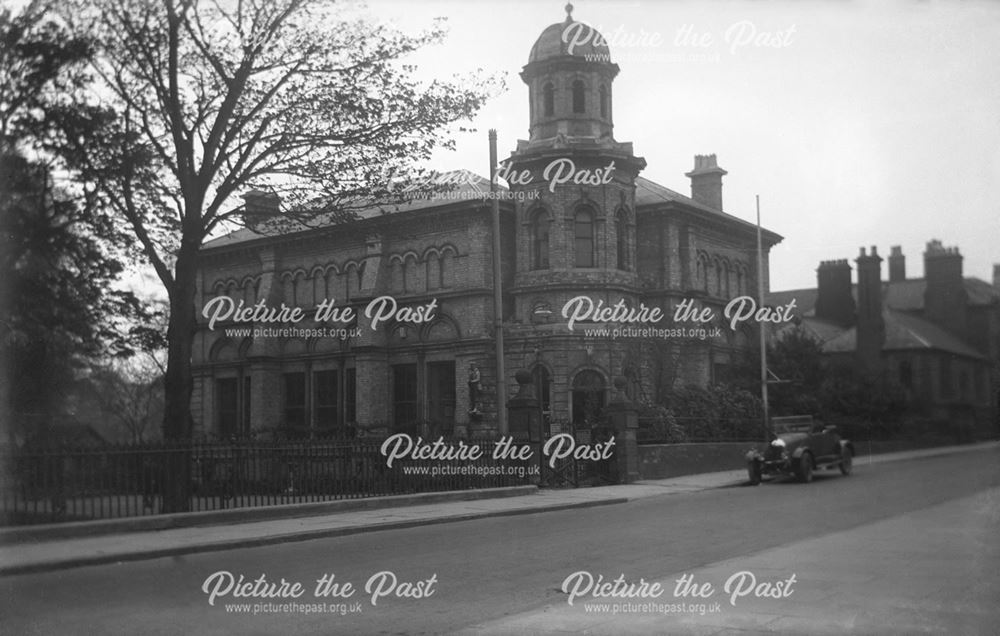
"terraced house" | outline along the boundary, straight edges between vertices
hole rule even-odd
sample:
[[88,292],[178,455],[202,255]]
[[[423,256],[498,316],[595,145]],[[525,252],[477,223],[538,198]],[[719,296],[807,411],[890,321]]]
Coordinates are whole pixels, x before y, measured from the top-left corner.
[[[203,321],[196,342],[194,415],[202,433],[230,435],[256,430],[280,430],[302,436],[418,431],[424,434],[488,434],[496,424],[491,202],[481,196],[489,181],[464,177],[451,195],[365,209],[353,221],[297,231],[272,231],[263,220],[280,213],[277,198],[256,191],[245,196],[246,227],[204,245],[198,311],[216,297],[304,309],[301,328],[331,326],[311,320],[317,309],[352,307],[356,318],[347,332],[283,334],[263,329],[271,324],[239,323],[261,331],[227,331],[235,323]],[[616,338],[586,329],[586,321],[569,330],[561,311],[571,299],[583,297],[596,304],[658,307],[667,317],[682,299],[693,298],[717,311],[734,296],[757,293],[756,226],[723,211],[721,169],[714,155],[697,156],[690,178],[690,197],[641,177],[647,162],[613,137],[614,81],[620,69],[599,37],[570,50],[562,34],[574,22],[568,13],[565,20],[546,27],[532,48],[520,75],[528,89],[529,134],[502,163],[501,175],[510,186],[500,204],[501,305],[507,384],[513,394],[517,370],[530,370],[547,427],[588,427],[613,394],[613,377],[625,376],[633,398],[653,400],[662,382],[705,384],[722,375],[742,349],[757,345],[754,330],[726,330],[716,338]],[[372,329],[364,310],[387,296],[400,308],[434,308],[419,321],[398,312]],[[782,237],[764,230],[764,282],[768,251]]]
[[876,246],[861,249],[856,261],[856,282],[852,282],[852,266],[847,259],[824,261],[817,267],[817,288],[773,292],[767,300],[777,305],[795,299],[801,318],[801,327],[821,342],[824,355],[832,364],[852,365],[889,378],[903,387],[914,415],[933,429],[956,432],[964,436],[993,437],[1000,428],[997,411],[1000,382],[997,372],[1000,361],[1000,265],[995,266],[993,283],[963,275],[963,257],[958,247],[945,247],[940,240],[930,240],[923,254],[923,277],[908,277],[906,259],[900,246],[893,246],[888,257],[888,280],[883,280],[882,261]]

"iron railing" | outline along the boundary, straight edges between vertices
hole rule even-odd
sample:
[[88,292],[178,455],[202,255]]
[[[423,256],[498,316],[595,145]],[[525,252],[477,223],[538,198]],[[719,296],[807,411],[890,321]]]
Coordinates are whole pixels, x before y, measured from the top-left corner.
[[[182,479],[190,512],[289,504],[426,492],[509,486],[531,483],[531,476],[523,462],[493,460],[494,440],[462,440],[468,446],[481,447],[481,457],[475,460],[397,459],[390,468],[381,450],[382,439],[363,439],[301,442],[252,440],[208,443],[113,445],[89,448],[48,448],[20,449],[0,460],[10,471],[0,494],[0,521],[5,525],[43,523],[154,515],[164,512],[164,495],[171,480]],[[178,466],[189,467],[189,478],[176,474]]]

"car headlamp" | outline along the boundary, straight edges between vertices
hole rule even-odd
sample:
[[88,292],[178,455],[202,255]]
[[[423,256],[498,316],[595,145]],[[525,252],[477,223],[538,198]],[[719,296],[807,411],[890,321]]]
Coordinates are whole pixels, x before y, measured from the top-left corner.
[[775,447],[784,448],[786,445],[785,441],[781,439],[774,439],[776,440],[772,440],[771,445]]

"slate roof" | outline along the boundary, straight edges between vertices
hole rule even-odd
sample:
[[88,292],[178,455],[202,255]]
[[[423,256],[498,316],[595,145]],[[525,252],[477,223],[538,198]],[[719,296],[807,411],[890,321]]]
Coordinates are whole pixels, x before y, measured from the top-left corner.
[[[926,289],[926,280],[921,278],[902,281],[882,283],[883,304],[890,309],[899,311],[914,312],[922,311],[924,307],[924,293]],[[818,292],[816,288],[770,292],[767,297],[768,303],[774,305],[785,305],[794,298],[799,315],[806,316],[813,316]],[[989,283],[973,277],[965,277],[963,281],[970,306],[986,306],[1000,302],[1000,294]],[[857,284],[852,284],[852,293],[857,303]]]
[[[446,172],[443,176],[459,175],[463,177],[448,194],[448,198],[418,198],[405,203],[363,207],[354,211],[359,219],[369,219],[391,214],[411,212],[437,208],[456,203],[482,200],[478,196],[489,192],[489,180],[472,172],[462,170]],[[639,176],[636,180],[636,208],[648,208],[666,203],[678,204],[702,213],[707,217],[738,224],[754,231],[757,225],[700,203],[673,190]],[[264,225],[255,230],[243,228],[206,242],[201,249],[211,249],[227,247],[263,238],[310,231],[324,226],[324,218],[318,218],[307,226],[287,218],[282,227]],[[782,237],[764,228],[764,235],[770,243],[777,243]],[[506,187],[500,186],[500,191],[507,191]]]
[[[459,203],[473,201],[482,201],[481,195],[490,191],[489,179],[465,170],[442,173],[443,177],[461,176],[454,187],[448,191],[448,198],[436,198],[432,197],[416,198],[404,203],[379,204],[368,207],[359,207],[354,211],[359,220],[369,219],[391,214],[413,212]],[[310,231],[328,225],[332,215],[328,215],[325,219],[321,216],[307,225],[288,218],[281,225],[259,226],[255,231],[245,227],[204,243],[201,249],[211,249],[229,246],[263,238]],[[499,189],[504,192],[508,189],[500,185]]]
[[[678,203],[704,213],[709,217],[736,223],[748,229],[756,230],[755,224],[696,201],[693,199],[643,177],[636,177],[636,207],[640,208],[653,206],[665,203]],[[770,242],[775,243],[781,240],[781,236],[763,227],[763,234],[769,238]]]
[[[930,322],[904,312],[884,310],[883,315],[886,336],[882,351],[917,350],[936,350],[978,359],[985,359],[983,355],[973,349],[954,336]],[[823,341],[823,351],[827,353],[852,353],[856,350],[857,340],[857,327],[841,328],[830,325],[834,330],[840,332]],[[808,323],[811,328],[814,323],[823,323],[814,319],[807,319],[803,323]],[[828,336],[835,331],[827,331]]]

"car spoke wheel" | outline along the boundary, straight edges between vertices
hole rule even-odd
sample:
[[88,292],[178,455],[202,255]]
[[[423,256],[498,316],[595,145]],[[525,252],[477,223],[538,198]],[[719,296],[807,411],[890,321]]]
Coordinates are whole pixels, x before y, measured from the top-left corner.
[[813,473],[813,468],[811,455],[809,453],[805,453],[799,458],[795,472],[799,480],[804,483],[809,483],[812,481]]
[[748,463],[748,471],[749,483],[754,486],[759,485],[762,479],[762,468],[760,462],[756,461],[752,461]]
[[852,454],[849,448],[844,447],[841,452],[841,461],[839,467],[841,473],[845,476],[852,474],[853,463]]

